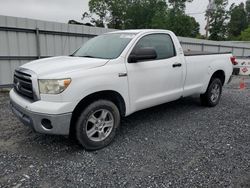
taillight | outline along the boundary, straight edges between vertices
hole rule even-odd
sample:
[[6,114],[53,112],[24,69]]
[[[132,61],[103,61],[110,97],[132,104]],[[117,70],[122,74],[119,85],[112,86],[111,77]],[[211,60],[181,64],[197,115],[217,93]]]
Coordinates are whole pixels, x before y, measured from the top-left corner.
[[239,63],[236,61],[236,57],[234,56],[233,55],[230,59],[233,65],[237,65]]

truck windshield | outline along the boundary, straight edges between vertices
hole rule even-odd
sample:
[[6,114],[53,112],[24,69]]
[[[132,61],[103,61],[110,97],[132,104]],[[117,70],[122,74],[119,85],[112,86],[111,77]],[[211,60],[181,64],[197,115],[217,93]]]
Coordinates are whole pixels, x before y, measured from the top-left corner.
[[131,40],[134,38],[135,34],[131,33],[114,33],[112,34],[107,34],[101,35],[87,41],[84,45],[71,55],[71,56],[82,57],[94,58],[109,59],[114,59],[118,57],[122,52]]

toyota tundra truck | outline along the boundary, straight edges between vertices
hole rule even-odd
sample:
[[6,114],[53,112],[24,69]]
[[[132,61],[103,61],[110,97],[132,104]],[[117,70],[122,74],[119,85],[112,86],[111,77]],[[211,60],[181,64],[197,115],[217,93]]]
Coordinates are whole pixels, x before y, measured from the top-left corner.
[[86,150],[95,150],[107,146],[114,138],[120,124],[121,117],[125,117],[137,111],[192,95],[200,95],[201,104],[210,107],[216,106],[220,100],[223,85],[229,81],[233,70],[231,53],[184,52],[178,39],[173,32],[165,30],[125,30],[107,33],[91,39],[71,55],[36,60],[23,65],[16,69],[14,73],[14,87],[10,92],[10,102],[13,113],[26,125],[40,133],[62,135],[73,135]]

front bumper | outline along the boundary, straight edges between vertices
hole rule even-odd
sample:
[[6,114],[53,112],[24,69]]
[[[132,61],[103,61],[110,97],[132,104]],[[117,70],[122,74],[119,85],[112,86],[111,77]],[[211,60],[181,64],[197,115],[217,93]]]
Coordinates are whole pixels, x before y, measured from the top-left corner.
[[53,114],[49,114],[34,112],[22,107],[16,103],[12,98],[10,101],[11,108],[13,112],[19,119],[24,125],[26,125],[30,127],[36,132],[47,134],[65,135],[69,135],[70,125],[72,114],[73,113]]

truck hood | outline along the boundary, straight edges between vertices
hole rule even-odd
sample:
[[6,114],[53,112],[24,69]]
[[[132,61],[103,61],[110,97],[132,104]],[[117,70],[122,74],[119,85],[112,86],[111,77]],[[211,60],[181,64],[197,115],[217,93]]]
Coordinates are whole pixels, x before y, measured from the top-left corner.
[[33,61],[29,63],[23,65],[20,67],[31,70],[37,74],[39,76],[45,76],[50,74],[61,73],[65,73],[81,69],[82,70],[92,69],[93,68],[103,66],[110,60],[106,59],[89,58],[81,57],[61,56],[59,57],[55,57],[42,59]]

